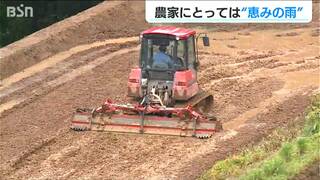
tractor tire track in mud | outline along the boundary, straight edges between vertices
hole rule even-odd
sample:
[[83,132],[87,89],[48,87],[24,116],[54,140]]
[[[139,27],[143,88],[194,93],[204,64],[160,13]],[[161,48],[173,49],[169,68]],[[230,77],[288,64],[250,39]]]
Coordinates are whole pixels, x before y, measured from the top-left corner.
[[[213,110],[217,116],[225,125],[225,131],[218,133],[211,139],[201,140],[190,138],[129,134],[118,134],[95,132],[76,132],[68,130],[69,121],[74,110],[78,107],[96,107],[107,97],[119,102],[127,102],[131,100],[126,97],[126,86],[128,74],[131,68],[137,64],[138,52],[127,49],[116,51],[114,56],[110,57],[112,53],[82,64],[74,71],[77,75],[67,80],[64,76],[57,77],[62,81],[66,82],[38,96],[34,96],[33,100],[13,108],[0,117],[1,129],[1,140],[0,152],[2,163],[0,167],[0,172],[4,177],[17,179],[26,177],[40,179],[44,179],[52,177],[65,179],[83,178],[94,179],[98,178],[123,179],[130,177],[134,179],[164,178],[175,179],[193,179],[197,177],[216,161],[238,151],[249,144],[254,144],[276,127],[284,127],[298,117],[309,103],[308,98],[318,88],[319,55],[315,53],[318,48],[308,46],[302,43],[300,49],[294,52],[289,49],[265,50],[270,47],[255,47],[259,50],[249,50],[245,47],[241,48],[241,41],[249,41],[255,38],[255,32],[243,37],[234,32],[225,36],[237,36],[233,43],[232,52],[226,53],[231,50],[222,41],[216,44],[218,51],[201,48],[201,67],[198,75],[201,86],[215,96],[215,105]],[[300,34],[296,36],[290,36],[289,43],[306,34]],[[279,32],[266,32],[266,36],[273,36]],[[25,91],[21,91],[21,96],[28,95],[28,87]],[[91,70],[81,71],[82,67],[87,67]],[[50,85],[50,81],[44,80],[43,83]],[[9,97],[5,102],[11,102]],[[293,74],[300,74],[298,78]],[[70,72],[65,74],[67,78]]]

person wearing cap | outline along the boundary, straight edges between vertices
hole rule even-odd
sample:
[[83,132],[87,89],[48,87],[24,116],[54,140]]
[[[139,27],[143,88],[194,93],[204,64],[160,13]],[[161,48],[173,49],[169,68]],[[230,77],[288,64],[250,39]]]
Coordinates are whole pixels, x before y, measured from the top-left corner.
[[159,52],[156,53],[153,58],[154,62],[153,60],[153,67],[158,68],[166,69],[171,68],[172,68],[174,64],[173,63],[171,58],[166,52],[166,46],[164,45],[160,45],[159,48]]

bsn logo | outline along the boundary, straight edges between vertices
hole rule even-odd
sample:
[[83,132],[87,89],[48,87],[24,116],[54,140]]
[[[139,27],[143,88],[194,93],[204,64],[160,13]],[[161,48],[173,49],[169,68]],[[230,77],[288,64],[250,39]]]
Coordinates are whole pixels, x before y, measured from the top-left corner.
[[7,17],[33,17],[33,8],[31,7],[25,6],[25,8],[23,4],[19,4],[21,5],[16,7],[12,6],[8,6],[7,9]]

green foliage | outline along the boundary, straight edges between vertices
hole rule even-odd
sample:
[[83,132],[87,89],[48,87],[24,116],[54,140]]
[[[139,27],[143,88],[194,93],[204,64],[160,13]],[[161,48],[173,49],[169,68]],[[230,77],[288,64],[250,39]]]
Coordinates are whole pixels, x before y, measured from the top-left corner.
[[292,157],[293,153],[293,145],[290,143],[285,143],[280,151],[280,153],[279,153],[282,158],[286,161],[290,161]]
[[[100,0],[94,1],[86,1],[71,0],[67,1],[0,1],[0,23],[1,21],[0,29],[0,47],[4,46],[20,39],[32,33],[48,26],[56,22],[64,19],[88,8],[93,6],[101,2]],[[34,8],[33,9],[33,17],[7,17],[6,12],[7,6],[12,6],[16,7],[22,5]]]
[[275,158],[277,159],[273,159],[266,163],[265,164],[263,168],[263,171],[265,175],[269,176],[273,176],[274,174],[278,174],[283,171],[284,171],[283,165],[284,163],[282,159],[280,158]]
[[306,117],[307,123],[303,131],[305,136],[309,136],[316,133],[319,133],[320,127],[320,94],[319,94],[315,96],[313,100],[312,105],[309,109],[309,112]]
[[297,145],[299,153],[299,155],[303,155],[306,151],[308,147],[308,140],[309,139],[305,138],[302,137],[297,140]]
[[264,175],[262,170],[259,170],[255,171],[247,176],[247,179],[250,180],[264,180]]
[[[241,179],[252,179],[252,177],[260,176],[260,178],[255,178],[258,179],[264,178],[269,179],[287,179],[299,173],[303,168],[316,161],[319,160],[318,143],[320,139],[318,133],[310,137],[305,137],[310,140],[304,140],[304,152],[306,152],[302,155],[298,155],[300,150],[298,146],[300,139],[297,139],[291,143],[287,143],[282,147],[280,151],[269,159],[263,161],[263,163],[257,168],[249,169],[245,174],[241,176]],[[290,151],[291,155],[294,154],[288,161],[287,157],[287,153],[283,154],[284,151]]]
[[200,179],[226,179],[232,177],[240,177],[240,179],[250,180],[279,179],[288,179],[298,173],[309,164],[320,160],[319,148],[320,136],[319,127],[320,129],[320,94],[314,97],[311,107],[307,109],[305,119],[305,124],[301,133],[301,128],[293,127],[286,129],[277,129],[268,137],[262,140],[262,143],[255,147],[246,149],[239,154],[231,156],[224,160],[218,162],[208,171],[201,176]]
[[320,110],[320,95],[316,95],[314,99],[311,106],[308,110],[305,119],[305,124],[303,132],[301,135],[303,137],[298,137],[294,139],[283,144],[282,148],[273,156],[269,159],[263,161],[263,162],[259,167],[254,169],[248,170],[246,174],[242,175],[242,179],[250,179],[253,177],[260,176],[260,178],[275,179],[287,179],[297,174],[305,167],[314,162],[319,160],[320,156],[319,151],[319,145],[320,137],[319,126],[320,118],[319,114]]

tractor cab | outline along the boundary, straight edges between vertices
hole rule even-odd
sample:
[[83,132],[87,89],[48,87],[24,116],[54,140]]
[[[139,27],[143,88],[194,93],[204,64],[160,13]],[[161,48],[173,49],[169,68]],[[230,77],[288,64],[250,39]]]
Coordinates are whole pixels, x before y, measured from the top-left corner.
[[[157,96],[162,97],[162,99],[170,99],[168,102],[174,102],[170,100],[186,100],[198,93],[199,89],[197,82],[197,74],[198,60],[196,43],[199,36],[196,36],[196,32],[193,30],[168,26],[163,26],[159,27],[154,27],[144,31],[140,35],[141,47],[140,54],[139,68],[132,69],[129,76],[128,89],[128,95],[134,97],[143,97],[150,92],[154,91]],[[204,45],[209,45],[208,39],[205,35],[204,40]],[[163,97],[168,96],[168,98]]]
[[[185,40],[176,40],[175,36],[160,35],[156,35],[146,35],[142,38],[141,43],[141,50],[140,63],[141,61],[140,67],[145,70],[152,70],[175,71],[179,71],[188,69],[189,61],[188,63],[188,58],[190,59],[191,63],[195,61],[195,54],[193,53],[187,54],[187,48]],[[190,42],[191,48],[190,52],[194,52],[193,37],[190,37]]]
[[140,66],[143,70],[152,71],[181,71],[189,69],[196,69],[195,38],[194,40],[195,31],[172,27],[156,27],[145,31],[141,33],[141,47],[140,62]]

